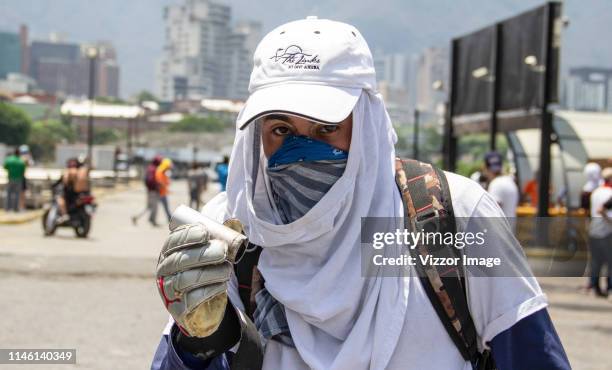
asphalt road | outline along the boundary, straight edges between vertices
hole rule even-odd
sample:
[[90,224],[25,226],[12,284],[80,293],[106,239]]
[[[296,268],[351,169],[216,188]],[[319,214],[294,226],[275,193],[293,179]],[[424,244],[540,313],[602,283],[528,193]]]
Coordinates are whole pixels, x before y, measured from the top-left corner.
[[[106,196],[100,200],[89,239],[76,239],[71,229],[59,229],[54,237],[43,237],[40,220],[20,225],[0,225],[0,296],[0,310],[3,319],[0,323],[0,348],[77,348],[77,365],[44,365],[44,369],[144,369],[148,367],[168,317],[156,290],[153,274],[158,253],[168,232],[163,211],[159,208],[158,221],[163,226],[156,228],[149,225],[144,216],[138,226],[132,225],[130,217],[144,206],[145,194],[140,187]],[[170,196],[171,209],[187,201],[185,182],[175,182],[172,187],[173,192]],[[39,368],[33,365],[0,365],[0,368]],[[217,188],[215,183],[204,198],[212,196]]]
[[[137,188],[106,196],[101,201],[93,225],[91,237],[85,240],[74,238],[72,230],[62,229],[53,237],[43,237],[39,221],[18,225],[0,225],[0,314],[0,348],[77,348],[77,365],[44,365],[44,369],[147,369],[168,317],[163,308],[154,284],[153,273],[158,252],[167,234],[167,227],[152,228],[143,217],[141,224],[135,227],[130,223],[130,216],[144,206],[144,194],[142,189]],[[583,278],[547,278],[540,281],[551,302],[551,315],[575,370],[606,370],[612,368],[612,302],[580,294],[578,289],[584,282]],[[171,204],[175,207],[186,200],[186,184],[178,182],[172,185]],[[20,369],[39,368],[33,365],[0,365],[0,369],[8,368]],[[163,221],[165,216],[160,212],[158,221]],[[210,197],[214,190],[204,196]]]

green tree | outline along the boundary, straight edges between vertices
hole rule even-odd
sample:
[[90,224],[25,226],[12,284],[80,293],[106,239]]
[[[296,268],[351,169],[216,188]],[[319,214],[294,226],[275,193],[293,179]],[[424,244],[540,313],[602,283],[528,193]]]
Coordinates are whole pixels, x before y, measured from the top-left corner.
[[94,128],[94,133],[93,142],[95,145],[99,145],[111,143],[121,140],[124,136],[119,130],[110,128]]
[[76,131],[70,124],[55,120],[49,120],[47,121],[38,121],[33,124],[28,143],[31,149],[33,157],[41,161],[49,161],[53,159],[56,145],[62,143],[73,143],[76,139],[77,136]]
[[124,105],[128,105],[129,103],[121,99],[116,97],[104,96],[99,96],[94,98],[95,102],[101,103],[103,104]]
[[20,109],[4,102],[0,102],[0,142],[10,145],[19,145],[26,142],[30,133],[32,124],[31,119]]
[[[481,169],[484,163],[484,157],[486,153],[490,151],[490,138],[488,133],[478,133],[476,134],[469,134],[460,136],[458,142],[458,158],[460,158],[457,164],[457,172],[462,175],[467,176],[471,175],[472,173]],[[505,159],[508,149],[509,151],[509,145],[505,135],[501,133],[496,136],[496,151],[499,152]],[[504,164],[508,167],[508,162]]]
[[152,101],[159,102],[159,100],[154,94],[149,91],[145,90],[141,90],[135,97],[136,101],[139,103],[141,103],[145,101]]
[[224,122],[220,119],[216,117],[211,116],[205,117],[200,117],[189,115],[177,122],[171,124],[168,128],[170,131],[177,132],[222,132],[226,126]]

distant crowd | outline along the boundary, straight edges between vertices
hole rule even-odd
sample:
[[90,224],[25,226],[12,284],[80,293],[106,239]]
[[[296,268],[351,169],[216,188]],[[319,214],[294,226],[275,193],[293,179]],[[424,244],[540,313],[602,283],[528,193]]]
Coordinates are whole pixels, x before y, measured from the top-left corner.
[[[610,271],[612,267],[612,167],[602,168],[598,163],[588,163],[583,170],[586,180],[581,192],[581,208],[590,219],[588,232],[589,240],[590,264],[589,263],[590,277],[584,291],[599,297],[607,297],[612,301],[612,275]],[[491,152],[485,156],[484,167],[483,171],[472,175],[472,179],[479,182],[494,198],[512,223],[517,214],[517,209],[521,196],[519,189],[513,176],[504,174],[502,157],[499,153]],[[529,206],[538,207],[538,191],[539,171],[535,171],[534,178],[527,182],[523,190],[523,200],[528,201]],[[559,207],[564,205],[563,199],[568,189],[560,189],[555,198],[555,204]],[[608,266],[607,283],[603,289],[600,283],[601,271],[606,264]],[[551,188],[549,193],[553,193]]]
[[[161,204],[166,216],[168,223],[171,219],[171,215],[168,197],[172,174],[172,170],[173,164],[171,159],[159,156],[155,156],[152,161],[148,164],[145,171],[144,182],[147,193],[145,207],[138,213],[132,216],[132,223],[137,226],[138,220],[148,213],[148,222],[153,226],[158,226],[157,219],[157,215],[158,205]],[[195,209],[199,209],[202,205],[202,195],[208,188],[209,177],[204,168],[199,164],[194,162],[189,170],[187,174],[187,181],[189,197],[189,206]],[[221,191],[225,191],[225,187],[227,179],[229,160],[227,155],[222,162],[216,165],[215,170],[221,187]]]

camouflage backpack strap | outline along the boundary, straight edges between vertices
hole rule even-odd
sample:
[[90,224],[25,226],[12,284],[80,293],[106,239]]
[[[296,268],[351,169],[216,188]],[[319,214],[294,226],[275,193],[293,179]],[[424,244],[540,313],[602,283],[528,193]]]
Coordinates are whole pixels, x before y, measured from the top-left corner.
[[[396,181],[402,196],[404,207],[405,228],[412,232],[439,232],[443,234],[449,232],[454,233],[456,229],[450,194],[444,173],[431,165],[414,160],[404,160],[397,158],[396,163]],[[416,267],[422,283],[431,303],[449,335],[465,360],[475,364],[481,357],[477,347],[477,337],[476,330],[468,309],[464,279],[457,267],[425,265],[418,263]],[[423,255],[429,255],[433,257],[450,258],[460,257],[461,253],[457,248],[426,244],[418,246],[410,251],[414,256]]]

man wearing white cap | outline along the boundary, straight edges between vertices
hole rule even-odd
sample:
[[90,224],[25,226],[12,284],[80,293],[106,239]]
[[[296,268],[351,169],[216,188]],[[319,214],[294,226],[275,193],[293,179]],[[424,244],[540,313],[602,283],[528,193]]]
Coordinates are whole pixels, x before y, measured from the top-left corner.
[[[227,244],[215,238],[200,224],[186,225],[173,230],[162,251],[157,275],[160,294],[172,317],[153,359],[152,369],[472,369],[478,357],[465,359],[434,311],[420,279],[412,273],[400,276],[385,276],[381,267],[362,271],[360,231],[363,217],[385,218],[384,231],[396,231],[395,220],[405,216],[402,198],[396,182],[395,133],[380,94],[376,93],[376,79],[370,50],[358,30],[347,24],[311,17],[277,27],[263,38],[255,53],[249,89],[251,95],[238,118],[226,192],[220,194],[206,205],[201,213],[220,222],[235,218],[241,222],[251,245],[261,246],[253,282],[261,288],[251,300],[256,302],[255,312],[251,312],[240,295],[242,286],[228,262]],[[500,369],[569,369],[569,364],[547,313],[545,297],[533,276],[494,279],[482,278],[466,279],[468,300],[480,351],[490,349]],[[446,173],[456,217],[504,217],[498,205],[479,185],[461,176]],[[252,343],[243,343],[248,331],[243,324],[245,313],[252,314],[264,346],[262,360],[243,361],[240,352]],[[520,250],[507,227],[497,246],[500,254]],[[207,312],[198,323],[193,320],[196,312]],[[227,294],[230,304],[216,305]],[[395,257],[393,248],[388,248],[389,257]]]

